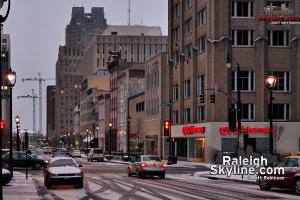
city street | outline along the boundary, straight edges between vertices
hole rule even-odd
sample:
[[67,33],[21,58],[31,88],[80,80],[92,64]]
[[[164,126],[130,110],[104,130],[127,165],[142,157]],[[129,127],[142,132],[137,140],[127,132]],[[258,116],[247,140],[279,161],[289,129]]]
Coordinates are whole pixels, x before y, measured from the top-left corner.
[[31,170],[33,181],[37,189],[39,197],[43,199],[107,199],[111,200],[116,199],[138,199],[168,199],[172,200],[181,199],[211,199],[215,200],[220,199],[288,199],[299,199],[298,195],[294,195],[292,191],[276,190],[269,192],[260,191],[257,185],[242,184],[234,182],[213,180],[191,176],[189,173],[206,170],[204,166],[178,167],[169,167],[165,181],[158,178],[148,178],[138,179],[134,176],[129,178],[126,173],[126,164],[113,163],[107,162],[86,162],[84,158],[77,159],[78,162],[83,164],[83,168],[85,179],[83,189],[77,189],[72,186],[56,186],[51,189],[45,189],[42,171],[38,170]]

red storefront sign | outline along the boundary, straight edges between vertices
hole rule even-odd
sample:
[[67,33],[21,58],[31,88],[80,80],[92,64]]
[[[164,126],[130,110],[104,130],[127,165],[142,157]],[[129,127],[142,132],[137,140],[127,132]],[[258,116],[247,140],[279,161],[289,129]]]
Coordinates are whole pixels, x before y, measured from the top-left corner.
[[[241,133],[268,133],[270,132],[270,128],[262,127],[243,127],[242,125],[241,129]],[[237,127],[236,127],[234,132],[230,131],[229,132],[229,127],[221,127],[220,130],[220,134],[223,135],[227,135],[236,134],[236,135],[238,134],[238,130]],[[272,131],[273,133],[275,132],[275,128],[274,127]]]
[[205,127],[201,127],[189,126],[183,126],[182,129],[182,133],[185,135],[190,135],[196,133],[204,133],[205,131]]

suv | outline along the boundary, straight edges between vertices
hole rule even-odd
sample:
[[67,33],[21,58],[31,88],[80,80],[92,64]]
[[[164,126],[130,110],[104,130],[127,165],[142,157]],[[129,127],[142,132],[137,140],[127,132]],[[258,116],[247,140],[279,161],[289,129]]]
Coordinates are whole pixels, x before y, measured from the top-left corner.
[[90,161],[96,160],[100,162],[100,161],[103,162],[104,160],[104,153],[102,149],[97,148],[93,149],[94,148],[90,149],[90,150],[87,156],[87,160]]

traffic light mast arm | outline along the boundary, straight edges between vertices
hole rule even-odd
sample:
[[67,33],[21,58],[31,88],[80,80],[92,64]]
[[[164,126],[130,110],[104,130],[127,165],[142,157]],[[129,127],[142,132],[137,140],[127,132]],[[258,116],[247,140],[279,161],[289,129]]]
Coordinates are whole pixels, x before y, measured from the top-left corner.
[[203,95],[204,93],[204,91],[207,90],[213,91],[213,94],[215,92],[219,92],[223,94],[227,97],[227,99],[234,103],[237,103],[238,101],[230,95],[229,94],[225,92],[220,89],[216,88],[209,88],[201,90],[203,91]]

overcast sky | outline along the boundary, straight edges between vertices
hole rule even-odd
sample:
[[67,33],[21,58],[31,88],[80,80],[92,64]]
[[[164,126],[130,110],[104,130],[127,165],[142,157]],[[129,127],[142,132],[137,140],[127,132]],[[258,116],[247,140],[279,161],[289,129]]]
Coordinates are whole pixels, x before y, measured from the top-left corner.
[[[38,72],[41,72],[42,76],[47,79],[55,78],[55,64],[57,60],[58,50],[59,45],[64,45],[65,41],[65,27],[70,22],[71,14],[71,10],[73,6],[85,6],[85,12],[90,12],[92,7],[104,7],[105,15],[108,24],[117,25],[123,25],[127,24],[127,20],[128,0],[12,0],[11,11],[7,20],[4,24],[4,33],[10,34],[11,42],[11,68],[17,72],[17,82],[13,90],[14,94],[13,103],[13,116],[19,115],[21,118],[21,128],[32,129],[32,99],[17,99],[17,95],[22,95],[31,94],[32,87],[38,95],[38,82],[22,82],[22,78],[32,77],[36,77]],[[137,24],[161,26],[163,35],[167,35],[168,18],[167,4],[167,0],[131,0],[131,24]],[[46,86],[55,83],[53,79],[52,81],[47,81],[43,87],[43,131],[45,134],[46,126]],[[37,117],[38,117],[38,100],[36,106]],[[36,125],[38,131],[39,125],[37,118]]]

